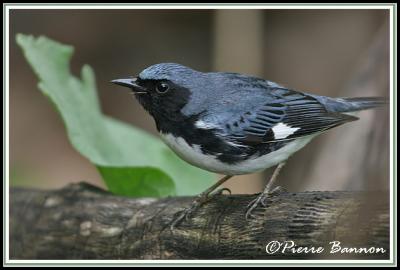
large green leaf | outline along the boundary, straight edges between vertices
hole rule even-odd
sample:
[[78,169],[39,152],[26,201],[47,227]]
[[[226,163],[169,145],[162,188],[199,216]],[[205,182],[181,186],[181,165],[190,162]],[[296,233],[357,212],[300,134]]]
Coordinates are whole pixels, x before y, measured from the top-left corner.
[[181,160],[157,138],[141,130],[106,116],[101,112],[97,96],[94,72],[88,65],[83,66],[81,73],[81,79],[75,77],[71,74],[69,64],[73,51],[73,47],[56,42],[45,37],[36,38],[26,35],[18,34],[16,38],[17,42],[23,50],[25,56],[39,79],[39,89],[48,96],[62,116],[72,145],[83,155],[96,165],[110,190],[119,194],[133,196],[193,195],[199,193],[214,182],[213,175],[190,165]]

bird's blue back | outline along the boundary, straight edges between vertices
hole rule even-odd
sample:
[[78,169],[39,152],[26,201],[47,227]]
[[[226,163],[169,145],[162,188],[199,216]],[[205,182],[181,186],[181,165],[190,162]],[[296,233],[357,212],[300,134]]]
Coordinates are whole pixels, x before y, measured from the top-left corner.
[[[234,73],[214,72],[206,73],[197,71],[178,64],[170,63],[163,63],[151,66],[138,75],[141,79],[158,80],[167,80],[187,89],[190,93],[189,102],[181,109],[181,113],[188,117],[197,116],[200,121],[202,127],[216,130],[222,136],[234,141],[254,141],[258,143],[274,141],[282,139],[286,140],[319,132],[358,118],[342,113],[376,106],[376,99],[367,100],[361,99],[332,98],[304,93],[288,89],[274,82],[250,76]],[[282,135],[278,138],[270,130],[280,124],[290,127],[294,134]]]

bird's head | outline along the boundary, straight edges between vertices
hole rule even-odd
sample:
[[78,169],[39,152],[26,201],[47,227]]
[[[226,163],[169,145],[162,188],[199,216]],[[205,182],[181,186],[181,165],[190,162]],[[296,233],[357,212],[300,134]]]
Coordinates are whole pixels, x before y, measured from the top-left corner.
[[202,88],[199,84],[202,80],[198,78],[205,74],[181,65],[172,63],[159,63],[151,66],[145,69],[136,77],[121,79],[116,79],[111,82],[131,89],[135,96],[142,105],[155,119],[159,118],[179,119],[182,115],[181,109],[188,104],[193,93],[197,89]]

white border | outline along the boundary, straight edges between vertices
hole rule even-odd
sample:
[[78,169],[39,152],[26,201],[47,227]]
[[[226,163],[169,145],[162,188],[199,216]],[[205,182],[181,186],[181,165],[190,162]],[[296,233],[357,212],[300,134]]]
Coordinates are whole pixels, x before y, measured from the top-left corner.
[[5,90],[6,101],[5,108],[7,117],[5,125],[6,127],[5,137],[6,149],[6,176],[5,186],[7,192],[9,190],[9,82],[9,16],[10,10],[17,9],[388,9],[390,14],[390,102],[390,212],[390,260],[221,260],[118,260],[11,260],[9,258],[9,192],[5,193],[5,197],[6,219],[2,221],[5,225],[6,242],[5,245],[5,257],[3,263],[10,264],[102,264],[105,266],[113,264],[189,264],[225,264],[229,265],[237,263],[254,264],[284,264],[288,265],[301,264],[350,264],[364,265],[371,264],[385,264],[394,263],[393,245],[394,227],[393,207],[394,191],[393,187],[394,179],[393,169],[394,162],[393,158],[394,148],[393,133],[394,129],[392,120],[394,115],[394,78],[393,61],[394,57],[393,38],[393,25],[394,7],[388,4],[366,5],[361,6],[340,4],[336,5],[312,5],[308,6],[300,5],[277,5],[273,4],[259,5],[245,4],[248,6],[236,5],[208,5],[204,4],[182,5],[178,4],[162,5],[146,5],[136,6],[135,4],[129,5],[124,4],[116,6],[100,4],[86,5],[64,5],[66,4],[40,6],[40,4],[36,5],[19,5],[7,4],[5,8],[3,3],[3,15],[5,11],[5,27],[3,39],[5,43]]
[[5,71],[5,77],[3,81],[5,82],[5,90],[6,102],[5,106],[6,114],[6,123],[5,140],[6,160],[5,159],[6,168],[3,169],[6,173],[4,196],[6,210],[4,214],[5,217],[3,221],[3,225],[5,222],[5,234],[6,234],[5,238],[6,243],[5,244],[5,256],[6,254],[5,260],[8,264],[10,262],[9,257],[9,167],[9,107],[9,10],[7,7],[5,13],[5,24],[3,29],[5,37],[3,35],[3,42],[5,42],[5,68],[4,73]]
[[[389,59],[389,63],[390,67],[389,70],[389,74],[390,100],[390,156],[390,186],[389,184],[390,190],[389,194],[390,200],[390,244],[390,248],[393,247],[394,237],[394,217],[393,213],[394,191],[395,193],[394,186],[394,162],[393,158],[394,150],[394,139],[393,135],[394,131],[393,123],[394,111],[394,72],[393,68],[394,60],[394,52],[393,43],[394,39],[393,34],[394,29],[393,23],[394,19],[393,9],[390,9],[389,14],[390,27],[389,48],[390,55]],[[390,250],[390,260],[394,262],[394,252],[392,248]]]

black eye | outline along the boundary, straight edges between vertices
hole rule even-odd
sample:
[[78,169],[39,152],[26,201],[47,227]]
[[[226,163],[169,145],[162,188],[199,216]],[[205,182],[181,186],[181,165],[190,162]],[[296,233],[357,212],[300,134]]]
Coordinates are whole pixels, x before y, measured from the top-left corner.
[[167,92],[170,88],[170,87],[167,83],[163,82],[159,82],[161,83],[158,83],[156,87],[156,91],[161,94],[163,94]]

